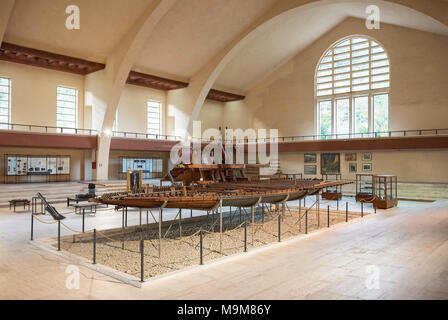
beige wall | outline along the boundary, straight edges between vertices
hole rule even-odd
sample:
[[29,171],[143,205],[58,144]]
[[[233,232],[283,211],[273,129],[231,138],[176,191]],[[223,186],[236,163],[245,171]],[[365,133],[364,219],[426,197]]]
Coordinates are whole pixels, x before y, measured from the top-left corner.
[[[390,115],[390,129],[394,130],[448,127],[448,109],[446,105],[448,98],[448,65],[445,60],[448,49],[448,37],[423,32],[381,23],[381,30],[366,30],[364,20],[349,18],[319,39],[292,59],[278,68],[247,92],[245,100],[226,104],[223,119],[223,126],[247,128],[279,128],[279,136],[306,135],[315,134],[315,112],[314,83],[315,69],[323,53],[334,43],[340,39],[353,34],[364,34],[372,37],[383,45],[389,56],[391,68]],[[397,174],[399,180],[406,182],[448,182],[448,172],[446,168],[448,157],[448,150],[424,150],[404,151],[373,151],[373,172]],[[282,171],[303,172],[303,153],[282,153],[279,158]],[[348,165],[345,161],[344,152],[341,152],[341,172],[344,178],[350,179],[356,176],[348,172]],[[358,152],[358,173],[362,170],[361,152]],[[318,174],[321,168],[318,162]]]
[[[341,173],[343,179],[355,179],[355,173],[349,173],[349,163],[357,163],[357,173],[369,172],[362,170],[362,163],[372,163],[372,173],[379,174],[396,174],[399,182],[425,182],[448,183],[448,172],[446,168],[448,157],[448,150],[426,150],[424,151],[416,150],[407,151],[403,150],[400,151],[376,151],[372,152],[372,161],[363,161],[362,156],[363,152],[357,152],[357,161],[345,161],[345,156],[346,152],[335,152],[340,154]],[[304,173],[304,153],[279,153],[279,161],[282,172],[297,172]],[[307,163],[307,165],[317,165],[317,175],[304,175],[303,178],[308,178],[321,177],[320,153],[317,153],[317,164]]]
[[84,76],[24,65],[10,62],[0,61],[0,77],[11,78],[11,123],[56,126],[56,97],[57,85],[78,88],[78,128],[84,128]]
[[223,130],[223,117],[225,108],[224,103],[210,100],[206,99],[202,108],[198,119],[201,123],[202,130],[211,129],[211,128],[218,129],[220,126]]
[[123,131],[145,133],[147,132],[147,101],[152,100],[160,102],[162,105],[162,133],[166,132],[165,128],[166,116],[166,95],[165,91],[156,90],[127,84],[125,87],[121,96],[118,108],[118,131]]
[[[383,45],[389,56],[391,67],[390,118],[390,130],[429,128],[448,128],[448,109],[445,104],[448,99],[448,66],[445,60],[448,49],[448,37],[385,24],[381,24],[381,30],[366,30],[364,20],[349,18],[319,39],[292,59],[264,79],[246,93],[245,112],[248,116],[247,127],[278,128],[280,135],[309,135],[315,133],[315,112],[314,83],[315,69],[323,53],[334,43],[344,37],[355,34],[368,35],[379,41]],[[224,116],[225,119],[232,116]]]

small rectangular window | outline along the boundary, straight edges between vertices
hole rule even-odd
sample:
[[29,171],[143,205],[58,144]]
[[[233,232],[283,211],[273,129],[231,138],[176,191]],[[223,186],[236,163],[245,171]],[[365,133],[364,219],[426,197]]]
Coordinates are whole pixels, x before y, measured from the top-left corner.
[[147,133],[157,135],[161,134],[161,103],[156,101],[148,101],[147,104]]
[[332,101],[320,101],[319,104],[319,134],[321,135],[325,135],[330,136],[332,132],[332,126],[331,122],[332,116]]
[[9,128],[8,124],[10,123],[10,114],[11,92],[11,83],[10,79],[4,78],[0,78],[0,129],[7,129]]
[[359,97],[355,97],[353,100],[354,110],[354,132],[357,134],[368,133],[369,129],[369,101],[368,96],[363,96]]
[[57,105],[56,118],[57,122],[56,126],[59,128],[60,132],[67,133],[75,133],[75,129],[77,128],[78,100],[78,90],[74,88],[70,88],[61,86],[57,86]]
[[342,99],[337,99],[336,102],[336,117],[337,121],[336,126],[337,130],[337,134],[349,134],[350,132],[350,121],[349,117],[350,111],[350,102],[348,98],[344,98]]
[[374,131],[381,133],[387,132],[389,130],[388,109],[388,93],[384,94],[373,95],[374,123]]

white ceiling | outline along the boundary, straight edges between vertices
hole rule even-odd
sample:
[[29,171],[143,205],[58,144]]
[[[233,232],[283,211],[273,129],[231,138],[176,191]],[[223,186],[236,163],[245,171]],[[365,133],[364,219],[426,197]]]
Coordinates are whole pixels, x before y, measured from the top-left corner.
[[[4,41],[16,44],[104,63],[105,59],[152,0],[17,0],[6,31]],[[277,0],[178,0],[158,25],[148,40],[145,48],[133,69],[140,71],[187,81],[227,45],[273,5]],[[216,83],[216,87],[233,89],[237,93],[242,92],[267,75],[284,62],[290,59],[329,30],[348,17],[365,18],[366,3],[380,5],[382,22],[442,34],[448,36],[448,27],[422,14],[407,8],[379,0],[359,1],[346,0],[338,4],[333,1],[322,1],[319,5],[291,10],[278,18],[264,34],[253,39],[237,54],[220,75]],[[81,30],[70,31],[65,28],[65,7],[71,4],[79,5],[81,13]]]
[[181,79],[189,79],[207,62],[213,58],[224,47],[229,43],[267,9],[274,4],[276,0],[178,0],[174,7],[170,10],[156,28],[148,40],[148,44],[135,66],[143,71],[154,73],[163,76],[176,76]]
[[[366,2],[350,2],[349,3],[329,4],[322,6],[299,10],[292,10],[284,14],[267,32],[251,40],[233,59],[226,67],[216,81],[216,85],[240,92],[244,92],[254,84],[274,70],[280,65],[289,60],[309,45],[345,19],[351,17],[366,19]],[[370,1],[369,4],[375,4],[380,7],[381,17],[381,22],[392,24],[448,36],[448,28],[435,20],[413,10],[393,4],[380,1]]]

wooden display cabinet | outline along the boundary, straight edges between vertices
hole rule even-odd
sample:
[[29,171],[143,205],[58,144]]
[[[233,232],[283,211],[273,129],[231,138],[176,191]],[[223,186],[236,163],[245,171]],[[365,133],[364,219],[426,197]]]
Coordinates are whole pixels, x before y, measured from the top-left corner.
[[366,173],[360,173],[356,174],[356,193],[355,197],[356,201],[367,200],[365,199],[370,199],[372,198],[374,193],[373,189],[374,179],[374,174]]
[[386,209],[391,208],[397,206],[398,202],[397,195],[397,175],[374,175],[373,178],[373,189],[375,198],[373,203],[374,207],[381,209]]
[[[336,186],[323,189],[321,194],[322,198],[322,199],[331,200],[338,200],[342,199],[342,187],[343,186],[340,185]],[[329,181],[342,180],[342,176],[339,172],[335,174],[322,174],[322,179],[325,181]]]

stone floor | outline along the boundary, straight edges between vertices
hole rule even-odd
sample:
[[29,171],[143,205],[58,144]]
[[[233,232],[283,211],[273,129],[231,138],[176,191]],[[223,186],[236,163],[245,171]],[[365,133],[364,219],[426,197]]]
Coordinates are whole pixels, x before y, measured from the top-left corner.
[[[448,201],[441,200],[432,203],[400,202],[399,207],[372,215],[358,223],[340,226],[330,230],[287,241],[251,252],[230,257],[220,261],[154,280],[144,288],[135,288],[79,265],[80,289],[67,289],[66,282],[69,276],[66,272],[70,262],[29,244],[30,216],[28,212],[11,213],[8,209],[0,209],[0,299],[448,299]],[[121,216],[108,210],[86,218],[86,229],[93,227],[104,228],[120,226]],[[35,224],[35,238],[51,237],[56,235],[56,225]],[[69,214],[66,223],[76,229],[80,228],[81,217]],[[129,214],[129,224],[138,224],[138,214]],[[167,216],[174,216],[176,212],[166,212]],[[62,234],[71,234],[66,229]]]

